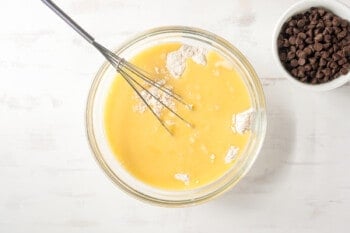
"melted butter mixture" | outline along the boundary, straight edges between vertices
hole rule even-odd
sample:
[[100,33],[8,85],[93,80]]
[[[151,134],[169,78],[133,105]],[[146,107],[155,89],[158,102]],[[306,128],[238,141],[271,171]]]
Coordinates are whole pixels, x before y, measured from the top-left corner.
[[232,117],[251,108],[251,100],[247,88],[239,74],[217,52],[209,51],[206,55],[206,64],[198,64],[191,58],[187,58],[185,70],[180,77],[176,78],[171,75],[166,66],[167,54],[178,50],[183,45],[176,43],[167,43],[148,48],[135,56],[131,62],[150,73],[155,80],[163,82],[188,103],[193,105],[194,109],[190,110],[174,100],[170,99],[176,112],[194,125],[192,128],[165,109],[160,110],[160,116],[171,130],[172,136],[163,128],[155,116],[146,108],[142,108],[143,103],[126,81],[118,75],[110,88],[105,107],[105,129],[109,144],[116,157],[129,173],[146,184],[159,188],[169,190],[181,190],[195,188],[209,183],[221,177],[236,161],[244,149],[251,135],[250,130],[240,134],[232,130]]

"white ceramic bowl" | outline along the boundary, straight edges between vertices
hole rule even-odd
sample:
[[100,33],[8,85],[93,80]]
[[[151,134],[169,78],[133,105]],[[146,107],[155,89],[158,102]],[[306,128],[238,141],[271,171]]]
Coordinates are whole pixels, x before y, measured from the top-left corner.
[[284,75],[289,80],[293,83],[303,88],[316,91],[325,91],[334,89],[341,86],[350,81],[350,71],[347,75],[343,75],[331,81],[325,83],[319,84],[307,84],[300,81],[294,78],[282,65],[278,54],[277,39],[283,25],[288,19],[294,15],[305,11],[312,7],[322,7],[327,9],[331,11],[342,18],[350,21],[350,7],[336,0],[303,0],[291,6],[282,16],[279,20],[275,28],[273,36],[272,45],[274,58],[276,63],[280,70]]

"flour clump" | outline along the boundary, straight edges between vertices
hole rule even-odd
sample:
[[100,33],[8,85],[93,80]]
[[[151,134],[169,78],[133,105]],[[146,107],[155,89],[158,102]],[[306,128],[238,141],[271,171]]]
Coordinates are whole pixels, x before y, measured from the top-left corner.
[[232,118],[232,124],[231,129],[232,127],[233,132],[241,134],[243,134],[251,129],[253,123],[255,118],[255,112],[253,109],[249,109],[245,111],[237,114],[234,114]]
[[177,180],[182,181],[185,185],[189,185],[189,179],[190,179],[188,174],[182,173],[178,173],[174,175],[174,178]]
[[204,66],[207,64],[206,57],[207,51],[203,48],[199,48],[187,45],[182,45],[178,50],[168,53],[166,59],[166,67],[171,75],[175,78],[178,79],[183,73],[186,67],[186,61],[189,57],[190,58],[196,63]]
[[238,153],[239,149],[239,148],[234,146],[230,146],[226,154],[225,159],[225,163],[227,164],[232,162],[235,158]]

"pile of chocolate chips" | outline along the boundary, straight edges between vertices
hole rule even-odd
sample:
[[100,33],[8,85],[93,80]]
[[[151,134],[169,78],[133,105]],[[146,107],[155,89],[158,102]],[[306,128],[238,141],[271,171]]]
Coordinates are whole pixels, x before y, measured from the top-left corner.
[[313,7],[302,13],[292,16],[283,26],[278,38],[278,47],[279,57],[286,70],[294,77],[302,82],[314,84],[324,83],[332,80],[342,75],[346,75],[350,69],[350,25],[348,21],[323,8]]

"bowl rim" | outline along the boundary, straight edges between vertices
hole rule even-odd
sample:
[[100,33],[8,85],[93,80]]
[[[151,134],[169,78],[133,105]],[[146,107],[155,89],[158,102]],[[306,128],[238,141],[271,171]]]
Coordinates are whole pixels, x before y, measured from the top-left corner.
[[255,147],[256,148],[249,163],[244,168],[239,177],[235,179],[231,178],[229,182],[207,195],[204,195],[198,198],[176,201],[172,201],[160,199],[145,195],[137,190],[135,190],[118,177],[114,176],[106,162],[102,157],[94,133],[93,121],[92,117],[93,113],[95,94],[102,77],[101,73],[105,71],[109,65],[106,60],[101,66],[95,76],[91,85],[87,101],[85,118],[86,132],[90,147],[94,156],[95,160],[113,183],[127,193],[142,201],[161,206],[172,207],[180,207],[203,203],[214,198],[228,190],[241,180],[248,172],[256,160],[261,150],[266,134],[267,123],[266,112],[266,104],[265,95],[260,81],[255,71],[252,66],[243,54],[229,42],[213,33],[198,28],[183,26],[166,26],[153,28],[140,33],[121,44],[115,51],[122,51],[129,45],[155,34],[166,33],[186,33],[201,36],[218,43],[229,49],[231,53],[239,57],[240,61],[248,71],[252,82],[254,85],[255,91],[258,96],[259,107],[261,120],[259,128],[261,131]]
[[277,43],[277,39],[283,25],[289,18],[297,13],[302,12],[308,9],[312,6],[320,6],[330,10],[334,13],[338,15],[339,9],[349,12],[349,17],[340,16],[350,21],[350,7],[344,3],[337,0],[330,1],[324,0],[302,0],[297,2],[284,11],[278,20],[274,28],[272,40],[272,47],[274,60],[278,67],[280,72],[290,81],[294,84],[304,89],[315,91],[327,91],[332,90],[344,85],[350,81],[350,71],[347,75],[343,75],[331,81],[324,83],[315,85],[311,84],[303,83],[292,76],[284,67],[279,59]]

